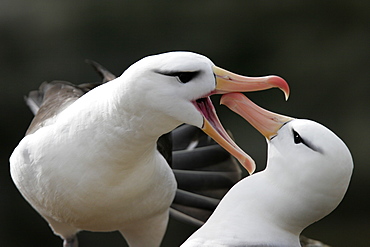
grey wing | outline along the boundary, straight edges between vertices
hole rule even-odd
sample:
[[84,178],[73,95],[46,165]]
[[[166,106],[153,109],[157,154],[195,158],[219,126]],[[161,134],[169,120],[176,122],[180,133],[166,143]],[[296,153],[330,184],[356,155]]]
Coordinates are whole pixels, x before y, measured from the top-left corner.
[[25,98],[26,103],[35,116],[30,125],[26,133],[26,135],[33,133],[42,127],[56,115],[65,109],[80,97],[92,89],[106,82],[115,78],[115,76],[98,63],[90,60],[87,62],[102,76],[102,82],[87,83],[76,85],[66,81],[61,81],[43,82],[40,86],[38,90],[31,91]]

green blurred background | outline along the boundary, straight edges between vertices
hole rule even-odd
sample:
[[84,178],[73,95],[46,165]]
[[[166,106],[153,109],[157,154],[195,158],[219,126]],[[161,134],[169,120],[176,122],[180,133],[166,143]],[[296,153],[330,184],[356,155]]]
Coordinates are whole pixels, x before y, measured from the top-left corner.
[[[237,73],[253,76],[276,74],[286,79],[291,86],[291,97],[287,103],[279,89],[247,94],[252,100],[265,108],[291,116],[312,119],[329,127],[346,142],[352,153],[355,164],[355,170],[349,190],[342,203],[333,213],[304,231],[305,235],[321,240],[337,247],[360,246],[370,246],[370,149],[370,60],[370,1],[356,0],[346,1],[119,1],[94,1],[0,0],[0,82],[1,105],[0,228],[0,246],[62,246],[61,240],[53,234],[44,220],[31,208],[14,187],[9,174],[8,158],[24,133],[33,116],[24,103],[23,98],[29,91],[37,88],[41,82],[59,79],[78,83],[100,80],[94,71],[83,60],[87,58],[98,61],[117,75],[121,74],[130,64],[147,55],[176,50],[192,51],[206,55],[218,66]],[[239,117],[222,106],[217,107],[222,123],[234,133],[237,143],[255,159],[259,170],[264,168],[266,160],[266,144],[264,138]],[[79,236],[81,246],[124,246],[124,241],[118,233],[94,233],[82,232]],[[172,220],[162,246],[178,246],[196,229]],[[213,99],[216,105],[219,99],[216,95]]]

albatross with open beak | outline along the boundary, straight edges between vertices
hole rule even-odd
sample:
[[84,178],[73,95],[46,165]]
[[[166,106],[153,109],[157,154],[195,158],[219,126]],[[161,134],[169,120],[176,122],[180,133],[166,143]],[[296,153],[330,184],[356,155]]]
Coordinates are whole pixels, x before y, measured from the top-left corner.
[[225,105],[243,117],[267,138],[268,146],[268,155],[267,166],[264,171],[254,174],[240,181],[227,193],[206,223],[191,236],[182,246],[186,247],[205,246],[213,247],[226,246],[255,246],[300,247],[299,236],[303,229],[327,215],[336,208],[344,196],[349,184],[353,168],[353,162],[350,152],[342,140],[331,131],[322,125],[310,120],[296,119],[273,113],[265,110],[257,106],[241,93],[230,93],[222,96],[221,103]]
[[157,142],[158,138],[183,123],[189,124],[200,128],[240,161],[250,173],[255,169],[254,161],[236,145],[221,126],[209,98],[212,94],[233,92],[262,90],[275,87],[282,89],[287,96],[290,92],[287,83],[279,77],[273,76],[254,78],[239,76],[216,67],[208,58],[194,53],[186,52],[172,52],[147,57],[130,66],[120,77],[92,89],[84,88],[78,90],[74,87],[64,84],[49,85],[42,100],[42,104],[25,136],[16,148],[10,158],[11,175],[15,184],[23,196],[42,217],[48,222],[55,233],[64,239],[64,246],[77,246],[76,233],[81,230],[98,231],[120,231],[130,246],[159,246],[166,229],[170,207],[176,191],[176,181],[173,173],[165,159],[157,150]]

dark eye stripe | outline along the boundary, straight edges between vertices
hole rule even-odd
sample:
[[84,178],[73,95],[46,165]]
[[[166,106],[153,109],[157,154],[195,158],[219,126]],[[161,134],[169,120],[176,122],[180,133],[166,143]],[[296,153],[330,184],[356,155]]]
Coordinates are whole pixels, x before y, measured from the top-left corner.
[[322,149],[316,146],[312,143],[304,139],[300,136],[298,132],[296,132],[293,128],[293,134],[294,142],[295,144],[299,144],[301,143],[303,144],[314,151],[318,152],[323,153]]
[[169,72],[162,72],[158,71],[157,73],[159,73],[163,75],[177,77],[181,83],[186,83],[190,81],[197,76],[200,72],[201,71],[187,71]]

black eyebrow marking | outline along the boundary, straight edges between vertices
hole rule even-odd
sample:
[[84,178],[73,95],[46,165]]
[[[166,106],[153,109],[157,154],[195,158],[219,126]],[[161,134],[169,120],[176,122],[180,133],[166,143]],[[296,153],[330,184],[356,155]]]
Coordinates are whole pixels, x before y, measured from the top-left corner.
[[306,140],[304,140],[304,144],[313,150],[322,154],[324,153],[322,149],[321,148]]
[[157,71],[157,73],[168,76],[177,77],[180,82],[185,83],[189,82],[190,81],[196,77],[200,72],[201,71],[175,71],[171,72]]
[[154,72],[164,75],[169,76],[178,76],[184,73],[190,73],[194,75],[195,76],[199,74],[201,72],[197,70],[195,71],[165,71],[155,70]]
[[311,142],[304,138],[300,135],[293,129],[292,128],[293,134],[293,135],[298,134],[300,138],[302,144],[303,144],[314,151],[318,152],[322,154],[324,153],[322,149],[319,147],[315,145]]

